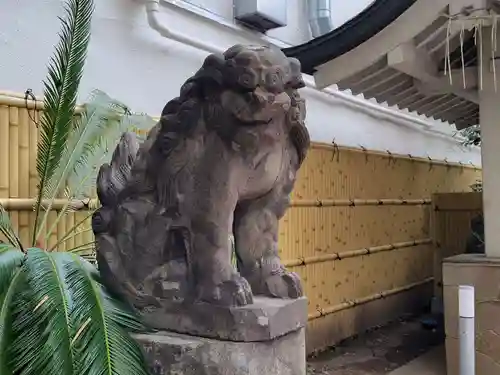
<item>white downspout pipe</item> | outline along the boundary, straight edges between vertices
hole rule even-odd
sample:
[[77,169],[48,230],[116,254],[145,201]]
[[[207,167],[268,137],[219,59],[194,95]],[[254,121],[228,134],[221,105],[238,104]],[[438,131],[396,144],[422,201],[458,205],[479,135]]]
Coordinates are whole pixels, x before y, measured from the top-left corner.
[[158,15],[160,11],[160,0],[146,0],[145,4],[146,8],[147,18],[149,26],[163,36],[163,37],[171,39],[180,43],[185,44],[204,51],[211,53],[222,53],[225,51],[219,47],[205,42],[199,41],[189,36],[171,31],[168,27],[164,26],[159,20]]

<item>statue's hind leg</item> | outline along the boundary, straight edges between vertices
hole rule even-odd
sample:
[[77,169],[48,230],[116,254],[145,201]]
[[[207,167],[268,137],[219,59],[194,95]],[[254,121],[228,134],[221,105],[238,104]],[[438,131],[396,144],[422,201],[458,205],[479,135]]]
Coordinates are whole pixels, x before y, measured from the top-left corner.
[[235,211],[233,232],[235,237],[235,245],[240,273],[249,281],[254,294],[282,298],[297,298],[303,295],[300,278],[296,273],[286,270],[282,264],[278,252],[278,221],[283,215],[289,203],[288,194],[284,194],[281,185],[263,197],[249,202],[241,203]]

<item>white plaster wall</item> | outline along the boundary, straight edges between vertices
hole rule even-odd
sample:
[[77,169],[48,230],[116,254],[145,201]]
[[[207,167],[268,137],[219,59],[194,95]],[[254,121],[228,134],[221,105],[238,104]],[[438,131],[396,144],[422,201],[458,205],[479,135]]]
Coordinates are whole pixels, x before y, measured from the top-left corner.
[[[287,0],[287,26],[277,29],[269,31],[268,35],[277,39],[287,44],[294,45],[302,43],[311,39],[311,35],[308,23],[307,4],[307,0]],[[332,11],[332,27],[336,28],[355,16],[373,2],[373,0],[330,0]],[[233,18],[233,8],[234,0],[168,0],[180,4],[187,3],[222,19],[232,22]]]
[[[134,110],[147,112],[153,115],[159,114],[166,101],[177,95],[180,85],[197,70],[206,53],[163,38],[147,25],[143,4],[132,0],[97,0],[93,27],[93,33],[85,72],[81,87],[81,100],[94,88],[99,88],[130,105]],[[307,101],[308,112],[307,125],[314,141],[330,142],[334,139],[338,144],[371,148],[415,155],[468,163],[480,164],[480,153],[476,150],[462,149],[452,137],[453,131],[449,125],[410,116],[401,119],[400,112],[376,105],[344,94],[326,94],[307,87],[302,92]],[[59,25],[57,18],[62,12],[62,0],[0,0],[0,90],[22,92],[29,87],[39,94],[42,90],[41,82],[46,73],[46,64],[56,42]],[[182,32],[194,38],[226,48],[236,43],[251,43],[262,42],[257,35],[195,15],[191,12],[175,7],[164,7],[160,20],[173,30]],[[290,35],[306,34],[303,22],[290,23]],[[298,4],[303,0],[288,0]]]

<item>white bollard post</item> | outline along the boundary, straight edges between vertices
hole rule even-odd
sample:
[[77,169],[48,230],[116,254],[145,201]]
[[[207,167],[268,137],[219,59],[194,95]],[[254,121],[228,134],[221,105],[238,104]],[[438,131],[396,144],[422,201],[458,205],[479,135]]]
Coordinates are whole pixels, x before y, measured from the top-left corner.
[[473,286],[460,285],[458,292],[459,314],[459,375],[475,375],[475,291]]

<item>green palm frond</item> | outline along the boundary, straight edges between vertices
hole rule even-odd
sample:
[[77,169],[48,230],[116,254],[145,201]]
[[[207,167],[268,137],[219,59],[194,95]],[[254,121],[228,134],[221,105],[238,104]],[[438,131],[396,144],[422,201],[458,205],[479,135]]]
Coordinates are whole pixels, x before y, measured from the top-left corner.
[[[82,115],[75,121],[73,130],[68,136],[65,149],[61,156],[60,161],[53,174],[46,184],[46,188],[41,197],[52,201],[60,195],[63,188],[66,198],[71,199],[82,196],[78,191],[73,189],[68,183],[82,166],[87,164],[90,155],[100,152],[98,140],[106,134],[108,128],[113,126],[113,123],[118,123],[120,119],[117,108],[122,104],[112,100],[103,92],[97,90],[92,93],[90,101],[85,105],[85,109]],[[60,220],[70,208],[69,200],[67,205],[61,210],[56,220],[52,222],[48,231],[44,234],[46,242],[58,224]],[[49,211],[47,209],[41,221],[36,238],[39,238],[48,218]],[[87,179],[91,180],[91,175],[81,179],[83,180]]]
[[[73,326],[69,313],[69,296],[65,289],[63,270],[51,254],[39,249],[29,249],[22,271],[25,275],[28,286],[23,292],[29,303],[21,309],[17,306],[14,316],[13,332],[15,337],[9,350],[12,368],[15,373],[21,373],[31,366],[39,374],[50,374],[73,375],[74,351],[71,345],[71,338]],[[37,350],[37,360],[27,361],[25,357],[29,357],[29,351]],[[27,334],[26,329],[38,330],[37,337]],[[23,297],[22,302],[26,303]]]
[[156,123],[154,119],[147,115],[143,114],[135,114],[130,112],[127,106],[101,92],[98,91],[99,103],[92,103],[92,105],[99,105],[104,108],[103,113],[104,113],[103,120],[105,124],[102,128],[101,132],[95,133],[95,137],[89,144],[88,151],[82,157],[76,166],[74,171],[70,176],[67,183],[73,198],[77,199],[81,199],[93,196],[95,192],[94,190],[99,167],[103,164],[109,162],[113,151],[122,134],[128,131],[141,130],[146,131],[153,127]]
[[15,271],[21,264],[24,257],[24,253],[18,249],[14,247],[9,244],[5,244],[1,243],[0,246],[0,302],[2,301],[1,296],[3,296],[8,287],[12,277]]
[[14,268],[3,268],[0,272],[2,271],[2,276],[9,275],[8,283],[3,285],[5,287],[2,291],[0,305],[0,374],[5,375],[14,375],[10,365],[10,360],[11,360],[9,352],[10,346],[14,338],[12,326],[13,324],[13,310],[12,306],[15,299],[20,297],[24,283],[24,275],[20,267]]
[[107,127],[111,126],[111,121],[108,122],[109,112],[113,111],[113,103],[107,101],[106,94],[99,92],[93,92],[90,101],[84,106],[85,110],[74,122],[72,131],[69,133],[65,149],[61,155],[60,160],[51,177],[47,182],[45,191],[43,194],[43,199],[53,199],[60,195],[62,189],[66,188],[65,184],[68,178],[78,166],[85,163],[89,154],[93,153],[96,147],[96,140],[105,132]]
[[75,323],[75,331],[73,337],[73,345],[78,354],[78,360],[76,364],[76,373],[94,375],[100,374],[113,375],[147,375],[146,366],[141,350],[136,341],[129,336],[128,332],[145,330],[137,317],[118,301],[105,291],[99,279],[99,275],[94,267],[75,255],[66,253],[54,254],[60,263],[64,264],[66,281],[72,302],[71,315]]
[[9,242],[13,247],[19,247],[22,251],[23,248],[18,236],[14,230],[9,216],[4,207],[0,203],[0,233],[4,235],[4,236]]
[[123,129],[122,133],[125,131],[132,131],[136,133],[138,138],[141,142],[145,140],[148,133],[150,129],[156,125],[157,121],[148,115],[144,113],[134,113],[123,117],[121,127]]
[[[138,129],[149,130],[156,122],[148,115],[132,114],[126,105],[112,98],[100,90],[94,90],[89,101],[85,105],[85,111],[76,123],[74,131],[69,135],[66,150],[61,157],[61,161],[52,178],[49,182],[47,192],[50,196],[43,197],[50,201],[57,197],[61,188],[65,188],[65,194],[68,199],[85,199],[95,195],[95,184],[99,167],[110,160],[112,152],[123,132]],[[55,229],[61,219],[71,207],[69,204],[62,209],[45,234],[45,243]],[[48,210],[43,217],[37,238],[42,235],[41,230],[45,225],[48,215]]]
[[48,184],[57,168],[67,144],[68,137],[73,127],[74,113],[79,85],[83,72],[90,35],[91,22],[94,6],[93,0],[67,0],[65,7],[65,18],[61,19],[62,27],[59,34],[60,38],[55,48],[55,53],[50,61],[48,69],[48,76],[44,83],[44,109],[40,123],[40,136],[38,144],[37,162],[36,166],[40,181],[37,202],[35,209],[35,227],[33,233],[33,244],[35,244],[39,221],[40,203],[46,191]]
[[135,315],[122,303],[106,292],[100,281],[98,272],[93,266],[78,256],[68,253],[51,253],[36,249],[29,249],[23,264],[14,275],[5,293],[6,297],[0,308],[0,359],[4,359],[5,366],[1,370],[2,375],[22,374],[27,375],[147,375],[147,367],[138,343],[129,336],[128,332],[143,331],[144,327]]

